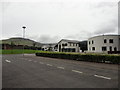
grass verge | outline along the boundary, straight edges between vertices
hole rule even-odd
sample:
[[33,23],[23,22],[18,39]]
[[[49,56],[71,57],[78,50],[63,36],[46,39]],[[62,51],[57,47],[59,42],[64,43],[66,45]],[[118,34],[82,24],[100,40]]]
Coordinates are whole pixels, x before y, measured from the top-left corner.
[[[12,50],[0,50],[0,54],[22,54],[23,52],[23,50],[19,49],[14,49]],[[35,53],[39,51],[40,50],[24,50],[24,53],[29,54]]]

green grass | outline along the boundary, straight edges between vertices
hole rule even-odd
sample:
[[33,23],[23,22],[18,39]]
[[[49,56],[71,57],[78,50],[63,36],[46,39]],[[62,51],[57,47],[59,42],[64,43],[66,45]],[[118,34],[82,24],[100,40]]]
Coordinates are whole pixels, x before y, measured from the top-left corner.
[[[23,52],[23,50],[18,49],[14,49],[12,50],[0,50],[0,54],[22,54]],[[24,50],[24,53],[29,54],[35,53],[39,51],[40,50]]]

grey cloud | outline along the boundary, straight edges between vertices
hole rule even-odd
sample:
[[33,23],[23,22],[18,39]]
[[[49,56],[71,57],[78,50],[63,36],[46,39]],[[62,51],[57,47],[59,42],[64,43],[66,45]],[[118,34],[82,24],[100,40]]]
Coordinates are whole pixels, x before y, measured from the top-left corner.
[[60,39],[60,37],[58,36],[53,36],[47,35],[43,35],[41,36],[36,40],[42,43],[57,43]]
[[112,21],[102,23],[96,30],[94,33],[95,34],[100,34],[111,33],[115,33],[117,30],[118,24],[116,19],[114,20],[110,20]]
[[69,35],[64,38],[69,39],[81,41],[89,39],[88,38],[93,36],[93,33],[90,32],[85,30],[81,30],[83,31],[73,34]]
[[42,43],[57,43],[61,38],[59,36],[45,35],[26,35],[26,38],[28,38],[35,41]]
[[[117,27],[116,20],[111,20],[112,17],[117,18],[116,13],[117,12],[116,8],[107,8],[109,7],[107,6],[112,7],[112,3],[106,2],[108,3],[96,3],[96,6],[95,8],[94,6],[95,3],[89,4],[91,3],[81,3],[77,1],[75,3],[74,0],[59,2],[59,0],[57,1],[53,0],[53,3],[43,2],[42,4],[40,3],[17,3],[7,4],[11,6],[8,8],[6,3],[5,9],[8,11],[4,12],[3,32],[3,36],[6,37],[10,37],[12,36],[16,33],[22,33],[22,29],[21,27],[24,23],[27,27],[26,32],[27,35],[31,35],[29,36],[25,36],[31,39],[33,39],[37,41],[46,43],[57,42],[61,39],[60,36],[63,38],[70,39],[82,40],[86,39],[94,34],[106,33],[111,32],[115,32],[115,31]],[[88,6],[90,5],[94,8],[89,8]],[[105,11],[104,13],[101,11]],[[55,36],[55,35],[59,35],[59,36]],[[73,1],[74,3],[70,2]],[[83,30],[84,28],[85,30],[85,31]],[[15,35],[15,36],[19,36],[17,35]],[[103,21],[106,20],[105,22]],[[101,23],[102,21],[102,25]]]

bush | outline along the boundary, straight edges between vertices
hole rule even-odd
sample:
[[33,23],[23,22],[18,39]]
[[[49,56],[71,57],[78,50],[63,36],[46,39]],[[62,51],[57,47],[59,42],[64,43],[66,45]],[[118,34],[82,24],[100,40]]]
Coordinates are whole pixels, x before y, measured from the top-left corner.
[[109,63],[116,64],[120,64],[120,55],[109,55],[105,54],[107,55],[93,54],[85,54],[75,53],[71,53],[57,52],[50,52],[46,51],[48,52],[42,51],[41,52],[37,52],[36,55],[37,56],[49,57],[54,58],[68,59],[82,61],[94,62],[101,63]]

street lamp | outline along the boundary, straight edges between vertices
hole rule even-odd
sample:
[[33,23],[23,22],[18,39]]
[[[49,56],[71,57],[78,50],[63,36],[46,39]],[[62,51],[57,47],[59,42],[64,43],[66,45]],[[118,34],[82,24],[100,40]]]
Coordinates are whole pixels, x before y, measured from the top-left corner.
[[[23,28],[23,41],[25,37],[25,31],[26,27],[25,26],[21,27]],[[23,57],[24,55],[24,41],[23,43]]]

